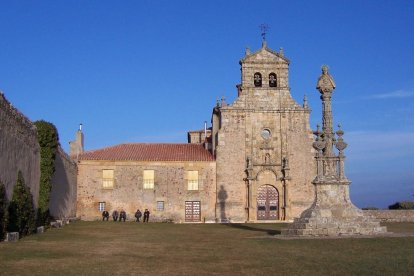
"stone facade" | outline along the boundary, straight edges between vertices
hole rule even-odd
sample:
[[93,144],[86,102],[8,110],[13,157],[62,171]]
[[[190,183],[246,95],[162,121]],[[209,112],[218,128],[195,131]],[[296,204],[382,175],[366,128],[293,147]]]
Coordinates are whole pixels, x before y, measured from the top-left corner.
[[[283,221],[291,220],[312,204],[314,189],[311,182],[316,173],[315,151],[312,147],[313,137],[309,124],[310,109],[305,101],[301,106],[291,97],[289,83],[289,60],[284,56],[283,51],[275,52],[267,47],[265,40],[261,49],[254,53],[249,50],[241,61],[241,84],[237,85],[238,98],[232,103],[227,105],[223,99],[213,108],[212,127],[188,132],[188,143],[202,144],[205,151],[210,151],[212,162],[196,162],[192,160],[177,162],[169,162],[161,156],[155,156],[158,162],[127,156],[127,160],[122,160],[116,152],[109,160],[103,157],[105,152],[112,151],[111,147],[91,152],[78,153],[79,161],[77,200],[77,216],[83,219],[96,219],[102,217],[98,205],[104,203],[107,210],[125,209],[130,216],[138,208],[149,208],[156,220],[171,219],[175,221],[186,221],[186,202],[199,201],[201,205],[201,221],[234,222]],[[185,171],[195,167],[200,173],[200,191],[186,191]],[[156,177],[156,184],[154,190],[144,190],[142,184],[143,170],[153,167]],[[102,171],[113,168],[116,186],[108,190],[102,188]],[[157,204],[161,200],[165,205],[165,211],[157,211]],[[75,142],[70,143],[74,153],[80,143]],[[77,141],[84,141],[78,130]]]
[[[187,137],[188,143],[200,144],[201,143],[209,142],[211,137],[211,128],[209,129],[205,128],[207,129],[192,131],[188,131]],[[209,145],[209,144],[210,143],[206,144]]]
[[312,203],[313,187],[311,183],[316,171],[312,146],[313,139],[309,123],[310,110],[306,103],[299,105],[291,96],[288,78],[289,60],[285,58],[282,51],[278,53],[270,50],[264,41],[262,48],[254,53],[247,51],[245,56],[241,61],[242,82],[238,87],[238,98],[231,104],[219,103],[213,111],[212,122],[212,147],[216,158],[217,170],[217,186],[224,197],[217,199],[218,209],[225,208],[218,218],[222,221],[240,222],[264,220],[290,220],[297,216]]
[[0,166],[1,172],[0,179],[6,187],[7,196],[9,200],[12,198],[13,188],[16,183],[19,169],[22,172],[26,186],[30,187],[30,190],[33,196],[33,203],[37,206],[39,190],[40,170],[40,147],[37,140],[37,130],[33,123],[14,107],[5,97],[3,93],[0,93],[0,151],[1,155],[0,162]]
[[[186,221],[186,202],[200,202],[200,222],[215,222],[216,179],[215,162],[191,161],[118,161],[86,160],[79,160],[78,168],[77,211],[77,217],[84,220],[102,219],[99,203],[105,202],[105,209],[109,211],[125,209],[128,220],[133,220],[135,211],[139,208],[143,213],[143,209],[150,209],[150,221],[169,221],[182,222]],[[114,170],[114,183],[113,188],[103,188],[102,179],[102,170]],[[198,190],[188,190],[186,171],[198,171]],[[144,189],[144,170],[154,170],[154,187],[150,189]],[[160,210],[159,202],[162,202],[163,210]]]

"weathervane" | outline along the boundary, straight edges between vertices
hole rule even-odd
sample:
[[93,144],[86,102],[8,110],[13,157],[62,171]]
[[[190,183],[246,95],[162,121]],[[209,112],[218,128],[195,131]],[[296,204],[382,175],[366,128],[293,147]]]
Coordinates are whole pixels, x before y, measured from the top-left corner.
[[271,28],[266,24],[262,24],[258,27],[261,29],[261,34],[263,42],[264,41],[266,41],[266,35],[267,31]]

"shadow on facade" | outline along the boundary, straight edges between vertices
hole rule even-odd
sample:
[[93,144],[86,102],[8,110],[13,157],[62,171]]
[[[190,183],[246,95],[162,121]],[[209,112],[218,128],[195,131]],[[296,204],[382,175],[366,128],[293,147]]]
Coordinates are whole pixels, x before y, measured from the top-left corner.
[[221,222],[228,222],[228,220],[226,216],[226,201],[228,197],[227,193],[222,184],[218,193],[218,197],[220,212],[220,217],[219,215],[220,221]]

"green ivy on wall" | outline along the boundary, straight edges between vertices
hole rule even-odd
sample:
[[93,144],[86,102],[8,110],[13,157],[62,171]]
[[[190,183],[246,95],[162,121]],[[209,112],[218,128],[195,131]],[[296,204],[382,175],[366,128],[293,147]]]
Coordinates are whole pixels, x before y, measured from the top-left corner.
[[41,155],[40,168],[41,172],[40,181],[39,197],[38,206],[38,226],[43,225],[48,222],[49,216],[49,204],[50,194],[52,186],[52,178],[55,171],[55,160],[57,149],[59,145],[59,141],[58,134],[56,127],[51,123],[42,120],[34,122],[37,128],[37,132],[38,140],[40,147],[40,157]]

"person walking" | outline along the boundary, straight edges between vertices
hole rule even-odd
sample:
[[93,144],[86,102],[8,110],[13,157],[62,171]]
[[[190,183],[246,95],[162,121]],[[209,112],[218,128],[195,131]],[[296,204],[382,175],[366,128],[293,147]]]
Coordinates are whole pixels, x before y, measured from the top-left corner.
[[137,221],[139,224],[140,220],[140,219],[142,215],[141,211],[138,209],[137,210],[135,214],[136,219],[136,223]]
[[148,209],[145,209],[144,214],[143,222],[147,222],[148,224],[149,218],[150,213]]

